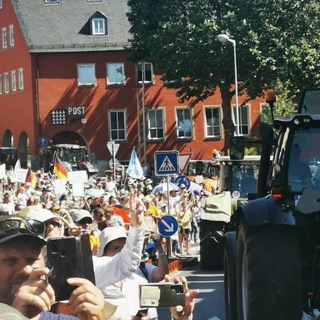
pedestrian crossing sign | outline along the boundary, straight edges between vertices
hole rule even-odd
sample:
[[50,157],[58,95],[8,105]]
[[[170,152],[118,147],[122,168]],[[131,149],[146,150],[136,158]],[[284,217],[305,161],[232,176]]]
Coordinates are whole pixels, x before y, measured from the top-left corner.
[[155,154],[155,175],[158,176],[167,176],[180,173],[179,172],[179,152],[174,150],[172,151],[157,151]]

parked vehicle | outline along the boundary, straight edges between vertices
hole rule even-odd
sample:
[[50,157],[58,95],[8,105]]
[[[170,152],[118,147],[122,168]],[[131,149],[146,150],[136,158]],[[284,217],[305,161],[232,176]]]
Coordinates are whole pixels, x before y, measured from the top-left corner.
[[[261,163],[258,179],[257,198],[240,206],[233,215],[234,230],[226,233],[225,238],[226,244],[224,258],[226,320],[258,319],[263,320],[301,320],[304,313],[313,317],[320,312],[320,181],[320,151],[318,147],[320,140],[320,88],[305,91],[296,114],[275,119],[272,126],[265,123],[260,123],[260,134],[263,142],[262,147]],[[273,164],[270,171],[267,163],[273,153]]]
[[218,158],[219,168],[220,173],[218,183],[219,193],[212,196],[202,198],[201,204],[200,241],[200,260],[201,268],[205,270],[219,270],[223,269],[223,254],[225,241],[224,234],[228,230],[232,214],[238,206],[245,202],[256,193],[258,170],[259,172],[260,158],[259,154],[254,156],[246,156],[240,160],[234,160],[227,156],[222,156]]
[[46,172],[53,170],[54,161],[56,156],[61,160],[68,171],[82,170],[86,170],[89,176],[96,174],[98,170],[97,166],[89,159],[88,150],[86,146],[82,146],[75,144],[54,144],[56,145],[49,146],[44,149],[42,153],[42,166]]
[[0,163],[6,165],[6,170],[9,170],[10,167],[14,167],[19,157],[18,149],[15,147],[0,147]]

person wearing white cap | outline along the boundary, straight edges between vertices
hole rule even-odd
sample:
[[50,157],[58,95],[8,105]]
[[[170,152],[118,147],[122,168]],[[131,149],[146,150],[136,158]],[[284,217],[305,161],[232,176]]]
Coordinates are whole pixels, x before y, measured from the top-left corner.
[[[155,308],[140,310],[139,305],[139,284],[145,284],[149,282],[157,282],[164,279],[165,276],[168,272],[168,262],[165,254],[162,248],[159,248],[159,258],[158,267],[149,263],[142,262],[137,270],[130,276],[125,279],[120,283],[114,284],[103,289],[103,291],[106,301],[114,306],[114,312],[111,317],[107,318],[108,320],[119,319],[131,319],[138,314],[148,314],[148,319],[153,320],[157,319],[157,312]],[[100,249],[97,256],[103,256],[112,257],[121,252],[126,242],[127,237],[125,229],[122,227],[108,227],[103,230],[99,236],[100,242]],[[114,299],[116,291],[118,299]]]
[[30,206],[23,209],[19,210],[17,214],[21,217],[25,217],[43,222],[45,224],[46,228],[46,239],[63,236],[64,232],[64,224],[61,218],[60,217],[49,210],[36,206]]
[[127,237],[126,243],[121,252],[114,257],[100,256],[93,256],[93,260],[96,283],[98,287],[102,290],[106,287],[111,285],[115,282],[122,280],[130,276],[139,266],[141,257],[141,253],[143,248],[145,228],[143,222],[143,214],[144,208],[142,203],[136,197],[135,193],[130,193],[130,215],[131,217],[130,226]]

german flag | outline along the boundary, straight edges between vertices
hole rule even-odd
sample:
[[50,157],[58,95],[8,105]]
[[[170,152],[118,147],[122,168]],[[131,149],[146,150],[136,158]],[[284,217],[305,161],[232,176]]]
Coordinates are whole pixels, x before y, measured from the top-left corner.
[[26,182],[31,184],[32,188],[35,188],[37,183],[37,178],[35,173],[31,170],[30,169],[26,179]]
[[67,180],[68,179],[68,175],[67,170],[60,159],[56,156],[54,163],[53,173],[56,175],[57,179],[63,179]]

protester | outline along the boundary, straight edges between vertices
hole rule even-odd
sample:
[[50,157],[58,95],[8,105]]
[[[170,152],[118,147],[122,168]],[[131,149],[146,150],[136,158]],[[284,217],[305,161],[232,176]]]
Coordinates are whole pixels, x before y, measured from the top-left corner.
[[46,320],[57,319],[62,320],[85,319],[105,320],[104,299],[102,293],[89,281],[85,279],[75,278],[67,279],[70,285],[78,287],[71,295],[69,299],[69,309],[75,317],[68,315],[55,315],[49,312],[51,306],[55,301],[55,295],[53,289],[46,279],[50,274],[49,269],[44,266],[44,260],[41,251],[46,242],[44,238],[45,234],[45,225],[39,221],[35,220],[29,220],[16,216],[0,217],[0,302],[10,305],[19,311],[29,319]]
[[[141,261],[139,268],[130,276],[122,281],[107,287],[103,289],[104,295],[108,302],[114,304],[114,313],[107,319],[131,319],[138,315],[148,315],[149,320],[157,320],[157,312],[155,308],[143,309],[142,311],[139,306],[139,285],[148,283],[149,282],[157,282],[162,281],[169,270],[167,257],[161,246],[159,239],[155,239],[156,247],[158,251],[158,256],[157,265],[151,264],[145,261]],[[105,256],[112,257],[120,253],[126,242],[127,237],[125,229],[122,227],[110,227],[103,230],[100,235],[100,242],[101,246],[99,251],[98,256]],[[116,291],[121,298],[121,303],[117,300],[112,299]]]

